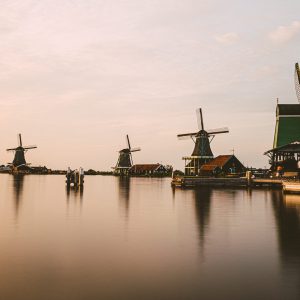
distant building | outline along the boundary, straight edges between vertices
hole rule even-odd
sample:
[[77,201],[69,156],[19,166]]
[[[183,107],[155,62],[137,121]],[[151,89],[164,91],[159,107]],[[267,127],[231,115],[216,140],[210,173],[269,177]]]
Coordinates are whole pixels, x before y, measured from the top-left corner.
[[130,174],[137,175],[167,175],[173,171],[169,169],[170,168],[158,163],[156,164],[136,164],[131,167],[129,171]]
[[245,172],[246,170],[245,166],[237,159],[235,155],[220,155],[208,162],[202,165],[200,169],[200,175],[203,176],[215,176],[222,173],[223,175],[227,175],[238,174]]

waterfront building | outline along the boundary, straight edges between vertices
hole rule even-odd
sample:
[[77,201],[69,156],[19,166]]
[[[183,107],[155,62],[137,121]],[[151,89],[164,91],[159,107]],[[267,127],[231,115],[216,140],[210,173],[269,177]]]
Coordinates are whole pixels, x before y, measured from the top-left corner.
[[203,176],[215,176],[219,175],[226,176],[240,175],[246,171],[246,167],[239,161],[235,155],[220,155],[201,166],[200,171],[200,175]]
[[172,171],[172,167],[170,166],[165,166],[161,164],[157,163],[155,164],[136,164],[131,167],[129,171],[129,174],[136,175],[150,175],[148,176],[155,175],[171,175]]

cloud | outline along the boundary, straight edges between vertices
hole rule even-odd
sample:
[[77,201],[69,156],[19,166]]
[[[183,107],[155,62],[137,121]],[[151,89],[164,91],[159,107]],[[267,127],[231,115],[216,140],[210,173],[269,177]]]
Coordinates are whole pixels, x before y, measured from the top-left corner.
[[225,45],[229,45],[235,43],[239,38],[238,34],[233,32],[229,32],[221,35],[215,36],[215,40],[219,43]]
[[279,26],[276,30],[272,31],[269,35],[269,39],[274,42],[280,44],[288,42],[294,38],[300,31],[300,23],[299,21],[295,21],[290,24],[291,25],[283,26]]

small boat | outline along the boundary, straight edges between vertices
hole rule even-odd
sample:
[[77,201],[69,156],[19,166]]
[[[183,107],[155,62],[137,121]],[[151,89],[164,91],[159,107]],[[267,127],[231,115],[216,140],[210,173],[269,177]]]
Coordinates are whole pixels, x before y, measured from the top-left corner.
[[182,177],[178,177],[176,176],[172,178],[171,185],[174,187],[183,187],[184,185],[184,179]]
[[300,195],[300,181],[284,181],[282,182],[283,190],[286,193],[299,193]]

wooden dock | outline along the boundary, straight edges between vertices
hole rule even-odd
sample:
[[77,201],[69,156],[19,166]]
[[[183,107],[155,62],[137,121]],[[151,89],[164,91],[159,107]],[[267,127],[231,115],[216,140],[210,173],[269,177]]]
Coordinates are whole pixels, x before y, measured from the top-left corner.
[[245,177],[239,178],[215,178],[193,177],[183,177],[181,178],[173,178],[172,185],[176,187],[192,187],[203,186],[226,187],[261,187],[278,188],[282,188],[283,180],[281,179],[276,179],[254,178],[255,179]]
[[296,181],[298,182],[283,182],[283,191],[286,193],[295,193],[300,194],[300,181]]

